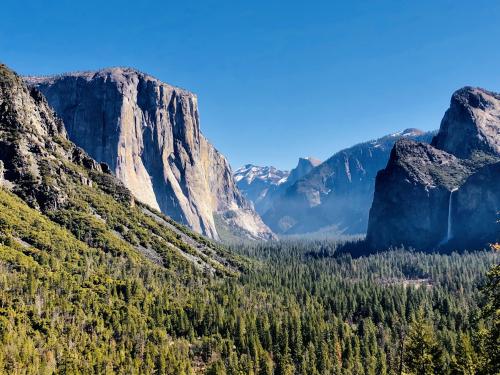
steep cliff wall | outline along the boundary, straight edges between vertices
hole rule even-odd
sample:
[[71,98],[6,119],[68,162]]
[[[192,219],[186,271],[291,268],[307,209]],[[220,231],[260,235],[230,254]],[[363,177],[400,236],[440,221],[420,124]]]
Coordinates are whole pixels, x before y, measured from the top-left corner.
[[454,201],[451,217],[452,230],[451,237],[453,243],[465,248],[473,249],[482,247],[487,244],[500,242],[500,163],[495,163],[484,167],[468,178],[460,188],[454,195]]
[[[90,171],[101,173],[109,173],[107,166],[98,163],[92,159],[81,149],[77,147],[69,141],[62,121],[58,118],[41,93],[35,89],[27,87],[21,78],[4,65],[0,63],[0,185],[14,192],[32,207],[45,212],[56,210],[66,204],[68,193],[64,186],[68,180],[73,179],[84,185],[92,184],[88,178],[77,171],[68,167],[66,163],[80,166]],[[119,192],[126,201],[133,201],[130,194],[118,180],[115,191]]]
[[370,210],[367,240],[374,248],[380,249],[403,245],[419,249],[433,249],[439,244],[446,240],[449,202],[450,193],[464,182],[474,170],[468,164],[452,155],[426,144],[405,140],[400,140],[394,146],[387,166],[377,174],[375,191],[372,206]]
[[430,146],[419,143],[399,142],[394,146],[387,167],[378,173],[373,203],[370,211],[367,241],[374,249],[382,249],[392,246],[405,245],[422,250],[480,248],[500,237],[500,227],[497,221],[500,196],[500,185],[497,174],[500,157],[500,95],[478,88],[464,87],[453,94],[450,105],[444,116],[438,133],[434,138]]
[[74,73],[51,77],[26,77],[27,82],[41,91],[64,122],[70,139],[89,153],[96,160],[107,163],[115,173],[140,201],[160,210],[171,217],[212,238],[219,238],[213,215],[220,215],[226,228],[233,228],[251,238],[269,238],[273,235],[236,188],[228,161],[207,140],[200,132],[199,116],[196,96],[188,91],[168,85],[150,76],[129,68],[113,68],[94,72]]

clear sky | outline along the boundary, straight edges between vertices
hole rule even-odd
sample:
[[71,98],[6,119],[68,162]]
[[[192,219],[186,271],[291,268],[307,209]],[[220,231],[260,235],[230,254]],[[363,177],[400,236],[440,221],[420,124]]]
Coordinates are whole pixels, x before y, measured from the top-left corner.
[[0,25],[0,60],[22,74],[47,74],[78,70],[90,70],[110,66],[131,66],[151,74],[166,82],[188,89],[198,94],[203,132],[228,158],[234,168],[246,163],[292,168],[300,155],[325,159],[342,148],[408,127],[417,127],[425,130],[437,128],[454,90],[465,85],[479,86],[500,92],[500,1],[438,1],[273,1],[269,0],[171,1],[101,1],[2,0],[2,21]]

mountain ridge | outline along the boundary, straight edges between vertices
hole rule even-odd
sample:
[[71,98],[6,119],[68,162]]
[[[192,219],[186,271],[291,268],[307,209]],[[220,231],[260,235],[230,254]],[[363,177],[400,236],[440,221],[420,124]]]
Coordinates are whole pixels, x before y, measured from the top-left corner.
[[[343,234],[358,234],[366,232],[369,210],[372,198],[376,173],[386,165],[392,146],[397,139],[404,137],[418,139],[430,142],[435,132],[425,132],[413,127],[375,139],[360,143],[337,152],[325,161],[315,166],[291,183],[281,184],[270,189],[270,193],[266,193],[266,204],[258,203],[257,210],[262,216],[265,223],[276,233],[283,235],[297,235],[316,232],[337,236]],[[240,189],[245,192],[249,188],[241,184]]]
[[280,170],[272,166],[262,167],[249,164],[239,168],[234,174],[238,187],[253,204],[257,212],[262,216],[271,208],[275,199],[278,196],[291,185],[311,171],[315,167],[321,163],[319,160],[313,157],[300,157],[295,168],[289,171]]

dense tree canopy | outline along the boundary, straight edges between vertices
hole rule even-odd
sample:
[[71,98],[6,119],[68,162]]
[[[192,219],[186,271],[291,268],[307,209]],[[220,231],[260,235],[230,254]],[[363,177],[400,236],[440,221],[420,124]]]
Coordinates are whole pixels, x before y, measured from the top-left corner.
[[[76,211],[49,218],[29,208],[17,197],[0,189],[0,373],[13,374],[91,373],[232,374],[424,374],[442,373],[465,374],[492,374],[499,369],[499,267],[490,268],[498,262],[500,256],[491,251],[444,255],[419,253],[402,249],[356,257],[338,251],[339,243],[331,241],[289,241],[255,244],[231,244],[231,251],[239,253],[234,259],[246,259],[240,273],[209,275],[172,256],[162,266],[149,261],[128,246],[108,238],[105,231],[89,231],[97,225],[79,219]],[[99,215],[116,216],[116,227],[120,221],[119,212],[109,207]],[[141,231],[138,242],[155,244]]]

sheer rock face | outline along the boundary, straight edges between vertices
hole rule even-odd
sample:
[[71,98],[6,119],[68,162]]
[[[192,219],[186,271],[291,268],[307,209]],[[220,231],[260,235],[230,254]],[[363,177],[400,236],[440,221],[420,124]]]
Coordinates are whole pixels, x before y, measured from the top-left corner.
[[300,157],[297,166],[291,170],[289,175],[283,185],[284,188],[290,186],[304,177],[309,173],[316,167],[321,164],[321,161],[312,157],[304,158]]
[[129,68],[112,68],[94,72],[74,73],[51,77],[26,77],[27,82],[41,91],[59,116],[63,119],[70,139],[85,150],[95,159],[107,163],[117,176],[139,200],[204,234],[215,239],[219,238],[213,214],[221,214],[227,227],[236,229],[250,238],[269,238],[273,235],[236,188],[228,161],[207,140],[200,132],[197,97],[189,92],[166,84],[150,76]]
[[489,154],[500,155],[500,95],[480,88],[464,87],[454,93],[451,99],[450,107],[446,112],[442,121],[439,132],[433,140],[432,145],[437,148],[448,152],[460,158],[470,158],[474,152],[478,151]]
[[446,240],[449,199],[451,191],[459,187],[472,172],[471,166],[452,155],[426,144],[405,140],[400,140],[395,144],[386,168],[377,173],[374,198],[370,211],[367,240],[374,248],[381,249],[403,245],[419,249],[431,249]]
[[377,176],[373,203],[370,211],[367,241],[370,246],[377,250],[402,245],[422,250],[432,250],[438,248],[462,248],[487,246],[487,241],[499,237],[499,225],[495,222],[500,196],[500,185],[496,173],[500,159],[500,138],[499,95],[481,89],[466,87],[453,94],[450,106],[442,120],[440,129],[430,145],[405,141],[396,142],[386,168],[380,171]]
[[452,237],[453,243],[460,245],[464,248],[474,249],[479,248],[491,243],[496,243],[500,242],[500,163],[495,163],[487,166],[480,169],[474,174],[467,179],[454,196],[454,200],[452,215]]

